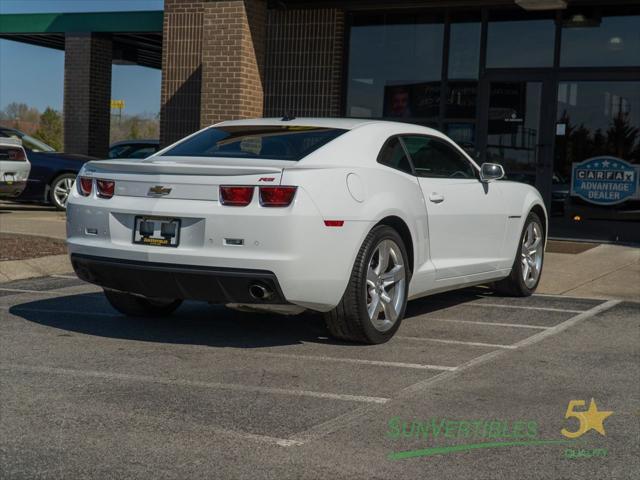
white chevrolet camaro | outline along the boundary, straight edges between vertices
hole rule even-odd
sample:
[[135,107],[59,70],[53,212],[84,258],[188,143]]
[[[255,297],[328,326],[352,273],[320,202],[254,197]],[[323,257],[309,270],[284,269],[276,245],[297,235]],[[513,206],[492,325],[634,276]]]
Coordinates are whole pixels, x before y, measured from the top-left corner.
[[306,309],[324,312],[328,328],[335,337],[369,343],[384,343],[397,331],[409,299],[472,285],[491,283],[502,294],[525,296],[533,293],[540,279],[546,236],[547,216],[539,191],[525,184],[502,180],[505,171],[497,164],[478,165],[452,141],[434,129],[403,123],[346,119],[283,119],[230,120],[204,129],[142,160],[138,159],[89,162],[81,170],[67,208],[68,247],[78,277],[103,287],[110,304],[125,315],[169,315],[186,299],[293,314]]

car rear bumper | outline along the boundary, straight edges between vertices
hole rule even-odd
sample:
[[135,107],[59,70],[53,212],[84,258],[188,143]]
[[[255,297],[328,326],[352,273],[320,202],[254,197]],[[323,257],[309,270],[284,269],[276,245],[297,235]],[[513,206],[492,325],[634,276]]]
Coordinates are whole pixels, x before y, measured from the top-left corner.
[[26,186],[26,181],[18,181],[8,182],[0,181],[0,196],[5,197],[16,197],[20,195]]
[[[107,288],[156,298],[175,298],[208,301],[213,303],[270,304],[287,304],[275,274],[264,270],[192,266],[118,259],[78,254],[71,254],[71,261],[76,274],[83,280]],[[258,284],[268,293],[268,297],[259,299],[251,295],[250,287]]]

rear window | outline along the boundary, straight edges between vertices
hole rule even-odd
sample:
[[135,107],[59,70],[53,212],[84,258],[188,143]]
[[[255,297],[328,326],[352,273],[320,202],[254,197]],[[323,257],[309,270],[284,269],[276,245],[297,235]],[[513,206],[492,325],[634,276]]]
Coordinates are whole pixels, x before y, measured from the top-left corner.
[[233,157],[255,159],[268,159],[297,161],[344,133],[347,130],[341,129],[299,126],[229,126],[227,127],[211,127],[185,140],[163,154],[163,156]]

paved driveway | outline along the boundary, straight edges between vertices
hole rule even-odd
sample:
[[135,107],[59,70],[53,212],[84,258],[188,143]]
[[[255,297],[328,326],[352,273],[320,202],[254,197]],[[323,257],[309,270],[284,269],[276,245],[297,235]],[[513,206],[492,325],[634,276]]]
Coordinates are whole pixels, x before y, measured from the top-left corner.
[[[98,290],[69,276],[57,276],[0,285],[0,478],[14,478],[412,478],[628,478],[640,476],[639,450],[640,426],[640,303],[538,296],[525,299],[499,298],[480,288],[410,302],[408,316],[396,337],[384,346],[363,346],[336,342],[328,338],[320,317],[311,314],[289,317],[240,313],[204,304],[186,303],[170,320],[126,319],[110,308]],[[578,430],[578,421],[563,419],[570,400],[586,400],[584,411],[593,397],[599,410],[615,412],[603,421],[606,437],[592,429],[574,442],[560,434],[560,429]]]

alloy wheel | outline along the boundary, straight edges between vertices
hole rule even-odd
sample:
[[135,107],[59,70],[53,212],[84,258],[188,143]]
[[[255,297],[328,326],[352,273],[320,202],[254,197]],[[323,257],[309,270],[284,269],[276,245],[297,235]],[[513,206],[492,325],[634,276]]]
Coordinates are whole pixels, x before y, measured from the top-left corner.
[[522,278],[527,288],[534,288],[538,281],[542,267],[543,253],[543,238],[541,226],[537,222],[533,221],[528,225],[522,240],[521,253],[521,267]]
[[380,242],[374,250],[368,263],[366,283],[366,302],[369,319],[376,330],[383,332],[388,331],[398,320],[405,298],[406,271],[400,247],[393,240],[385,239]]
[[53,198],[59,208],[65,209],[67,203],[69,195],[70,195],[75,182],[74,178],[70,177],[63,177],[53,185]]

